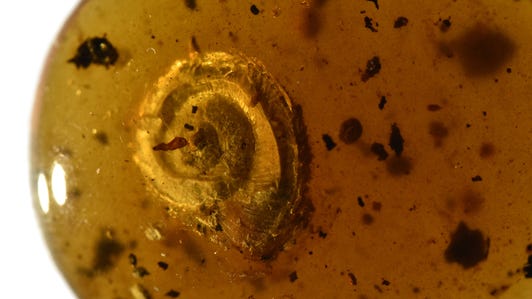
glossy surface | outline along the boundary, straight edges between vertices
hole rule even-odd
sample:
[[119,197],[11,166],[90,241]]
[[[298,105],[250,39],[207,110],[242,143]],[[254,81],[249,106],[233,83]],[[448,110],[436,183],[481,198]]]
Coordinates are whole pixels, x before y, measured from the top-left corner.
[[423,2],[321,1],[309,2],[234,3],[229,1],[175,1],[114,3],[107,1],[85,1],[68,22],[52,50],[36,102],[32,138],[32,181],[36,208],[53,256],[79,298],[484,298],[489,297],[528,298],[532,289],[529,257],[532,253],[532,193],[530,168],[532,140],[530,70],[532,66],[532,4],[528,1],[451,1],[428,5]]

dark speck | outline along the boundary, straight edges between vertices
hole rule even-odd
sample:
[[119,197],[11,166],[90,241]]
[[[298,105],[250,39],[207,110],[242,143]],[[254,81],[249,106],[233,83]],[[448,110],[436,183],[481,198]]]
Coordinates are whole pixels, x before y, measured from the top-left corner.
[[374,222],[374,218],[371,214],[365,213],[362,218],[362,222],[367,225],[369,225],[373,223]]
[[198,108],[197,106],[192,106],[192,114],[195,114],[197,112]]
[[427,110],[433,112],[441,110],[442,107],[440,105],[434,104],[431,104],[427,105]]
[[326,233],[321,230],[318,232],[319,237],[323,239],[325,239],[327,237],[327,233]]
[[397,18],[394,23],[394,28],[400,28],[407,25],[408,23],[408,19],[405,17],[401,16]]
[[134,269],[134,273],[137,277],[141,278],[150,274],[148,270],[147,272],[147,269],[143,267],[137,267]]
[[103,145],[107,145],[109,142],[108,135],[104,132],[97,130],[93,135],[96,140],[101,144]]
[[125,247],[119,242],[115,240],[104,232],[101,238],[96,245],[95,252],[95,256],[93,262],[93,270],[100,272],[105,272],[113,268],[119,257],[122,253]]
[[472,181],[474,182],[477,182],[482,181],[482,177],[479,175],[475,175],[477,176],[472,177]]
[[193,131],[194,130],[194,126],[191,125],[187,123],[185,123],[184,128],[190,131]]
[[190,43],[192,50],[198,53],[202,52],[201,51],[199,45],[195,36],[192,36],[191,39],[191,43]]
[[387,102],[387,100],[385,96],[382,96],[378,105],[379,109],[382,110],[383,110],[385,105]]
[[186,0],[185,1],[184,0],[186,7],[192,10],[196,9],[197,5],[195,0]]
[[382,161],[387,159],[388,155],[387,151],[385,149],[384,145],[383,145],[379,143],[373,143],[371,146],[371,152],[377,155],[379,161]]
[[128,257],[129,261],[132,266],[136,266],[137,264],[137,258],[135,254],[131,253]]
[[445,251],[445,260],[450,263],[455,262],[461,265],[465,269],[471,268],[487,258],[489,250],[490,241],[489,238],[484,238],[483,233],[479,230],[471,230],[464,222],[460,222],[458,226],[451,236],[451,241],[448,247]]
[[355,118],[350,118],[343,122],[341,125],[339,136],[340,140],[347,144],[351,144],[357,141],[361,136],[363,129],[361,124],[359,120]]
[[361,78],[362,81],[365,82],[379,73],[381,69],[381,65],[380,60],[378,56],[375,56],[369,60],[368,61],[366,65],[366,69]]
[[512,73],[512,69],[511,68],[507,68],[506,71],[508,74]]
[[118,53],[114,46],[109,42],[105,36],[103,37],[96,37],[87,39],[78,47],[77,52],[73,58],[67,61],[75,64],[77,68],[81,67],[86,68],[92,64],[103,65],[107,67],[114,64],[118,58]]
[[373,2],[375,5],[376,9],[380,9],[379,8],[378,0],[368,0],[366,1]]
[[526,251],[530,253],[532,253],[532,243],[530,244],[528,244],[526,248]]
[[388,280],[384,279],[382,281],[382,285],[387,286],[391,285],[390,284],[390,282]]
[[372,205],[372,209],[375,211],[379,212],[382,208],[382,203],[380,202],[373,202]]
[[532,278],[532,256],[531,254],[528,258],[528,262],[523,269],[523,270],[525,274],[525,278]]
[[448,19],[444,19],[441,23],[440,25],[440,29],[442,32],[446,32],[450,29],[451,25],[451,22],[449,18]]
[[256,5],[254,3],[252,6],[251,4],[250,10],[253,15],[258,15],[260,12]]
[[358,199],[357,200],[358,204],[360,207],[364,207],[365,205],[365,204],[362,197],[360,196],[356,198]]
[[494,155],[495,151],[495,148],[493,144],[488,142],[484,142],[486,143],[482,143],[480,149],[480,153],[479,153],[481,158],[488,158]]
[[400,156],[403,151],[404,140],[397,125],[397,124],[394,123],[391,127],[391,132],[389,140],[389,145],[395,152],[397,156]]
[[348,275],[350,279],[351,283],[351,285],[357,285],[357,279],[355,275],[353,273],[349,272]]
[[328,151],[329,151],[335,148],[336,146],[336,144],[331,137],[327,134],[323,134],[322,137],[322,139],[324,142]]
[[456,41],[456,46],[463,66],[466,72],[472,76],[479,76],[488,75],[494,73],[510,59],[514,53],[516,47],[513,41],[503,33],[487,27],[484,25],[480,24],[466,32],[460,39]]
[[365,27],[369,29],[370,31],[375,32],[379,32],[373,27],[372,20],[372,19],[367,16],[365,16],[364,19]]
[[172,289],[173,290],[168,291],[165,295],[165,296],[173,298],[176,298],[180,296],[180,292],[176,291]]
[[160,261],[157,263],[160,268],[164,270],[167,270],[169,265],[166,262]]
[[293,271],[293,272],[289,274],[289,278],[290,282],[295,282],[298,278],[297,272],[295,271]]

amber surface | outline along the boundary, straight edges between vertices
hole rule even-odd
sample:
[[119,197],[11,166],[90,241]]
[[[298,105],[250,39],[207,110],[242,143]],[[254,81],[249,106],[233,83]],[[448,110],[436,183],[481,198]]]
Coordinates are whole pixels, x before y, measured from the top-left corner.
[[532,297],[532,176],[530,172],[532,137],[532,1],[254,1],[92,1],[83,1],[54,42],[37,98],[33,120],[31,173],[35,204],[49,248],[71,287],[80,298],[528,298]]

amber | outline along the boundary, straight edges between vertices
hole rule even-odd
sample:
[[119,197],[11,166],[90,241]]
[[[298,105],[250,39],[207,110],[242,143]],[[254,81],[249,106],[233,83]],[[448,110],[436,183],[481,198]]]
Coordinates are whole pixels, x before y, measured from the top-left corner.
[[532,296],[532,176],[530,171],[532,140],[532,2],[495,0],[439,1],[194,1],[115,1],[89,0],[81,3],[54,42],[35,103],[31,137],[31,176],[35,205],[50,251],[73,291],[80,298],[528,298]]

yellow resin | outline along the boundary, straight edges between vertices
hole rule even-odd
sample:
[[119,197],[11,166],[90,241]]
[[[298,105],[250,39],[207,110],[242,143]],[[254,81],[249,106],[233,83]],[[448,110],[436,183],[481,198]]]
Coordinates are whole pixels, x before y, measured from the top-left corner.
[[32,134],[31,175],[35,204],[50,251],[73,290],[81,298],[493,298],[530,298],[532,294],[532,207],[532,177],[530,171],[532,140],[532,2],[528,1],[267,1],[90,1],[82,1],[52,46],[35,105]]

